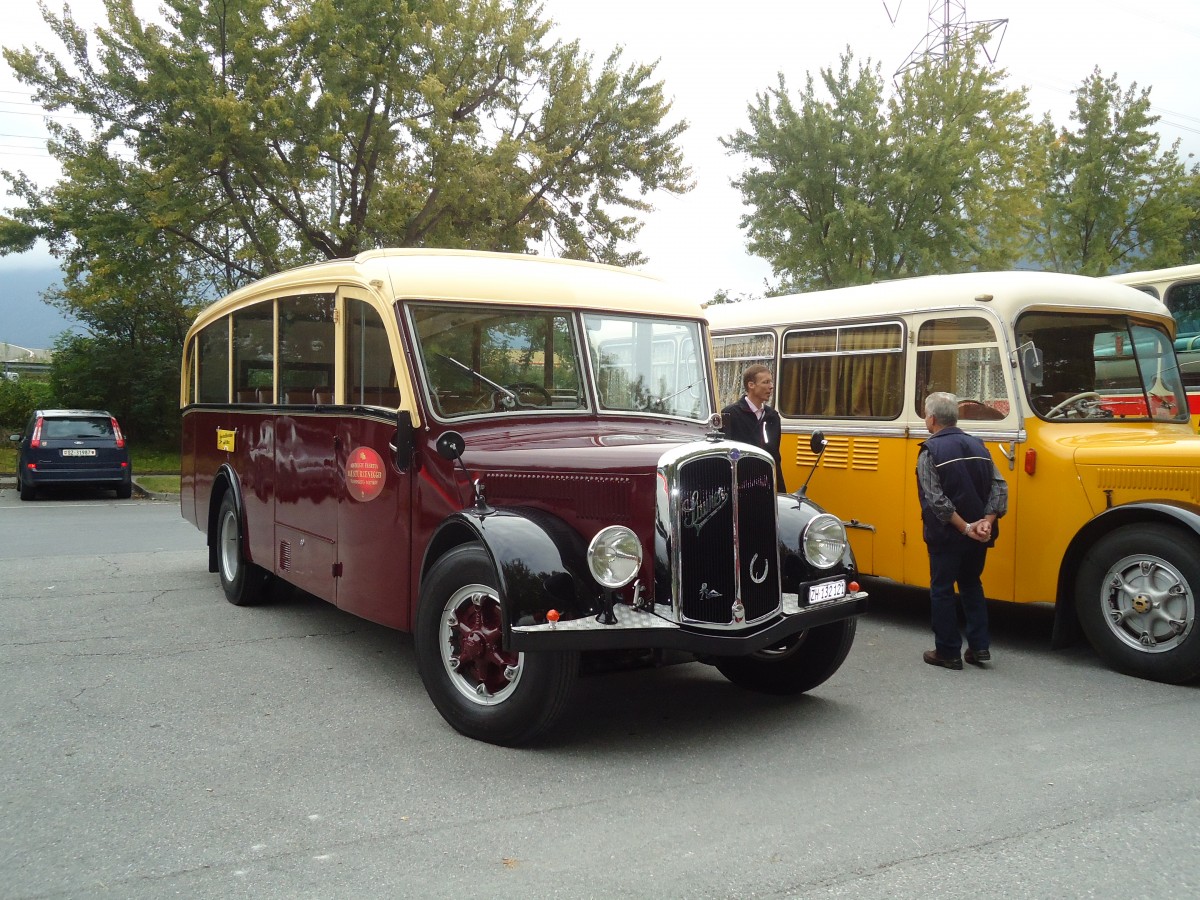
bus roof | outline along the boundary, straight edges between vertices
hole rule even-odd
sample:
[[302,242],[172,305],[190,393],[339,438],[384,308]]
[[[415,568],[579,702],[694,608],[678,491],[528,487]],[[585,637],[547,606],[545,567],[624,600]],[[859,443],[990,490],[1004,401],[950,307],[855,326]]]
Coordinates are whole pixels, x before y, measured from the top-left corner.
[[530,255],[439,249],[383,249],[366,251],[354,257],[315,263],[267,276],[216,301],[201,312],[192,327],[193,331],[226,313],[269,296],[277,296],[294,288],[298,293],[335,289],[339,285],[353,285],[372,289],[388,301],[415,299],[449,302],[489,302],[583,308],[623,312],[651,312],[664,315],[697,318],[704,316],[698,299],[684,295],[656,277],[614,266]]
[[713,330],[864,319],[943,309],[988,307],[1004,321],[1011,322],[1022,309],[1047,306],[1106,310],[1117,309],[1170,320],[1170,314],[1164,304],[1150,295],[1110,281],[1074,275],[1028,271],[1003,271],[923,276],[851,287],[764,298],[708,307],[705,311]]
[[1105,276],[1105,280],[1110,280],[1121,284],[1153,286],[1160,288],[1166,287],[1177,281],[1195,281],[1200,280],[1200,263],[1196,263],[1158,269],[1123,273],[1117,275]]

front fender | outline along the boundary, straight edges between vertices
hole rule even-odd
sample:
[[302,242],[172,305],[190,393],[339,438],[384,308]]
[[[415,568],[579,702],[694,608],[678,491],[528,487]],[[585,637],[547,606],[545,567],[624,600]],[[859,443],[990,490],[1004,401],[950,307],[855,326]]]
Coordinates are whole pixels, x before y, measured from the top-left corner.
[[1200,536],[1200,509],[1192,504],[1169,500],[1150,500],[1124,504],[1106,509],[1087,522],[1073,538],[1063,556],[1057,586],[1052,644],[1055,649],[1076,643],[1080,635],[1075,613],[1074,588],[1080,565],[1087,550],[1105,534],[1125,525],[1153,522],[1176,524]]
[[538,510],[523,508],[503,509],[467,509],[453,514],[440,525],[431,542],[424,566],[426,572],[442,552],[467,540],[478,542],[491,559],[498,580],[497,587],[504,614],[503,626],[506,647],[510,641],[512,624],[528,625],[545,623],[547,610],[556,609],[564,621],[599,612],[600,589],[589,575],[586,563],[586,547],[581,536],[558,518]]

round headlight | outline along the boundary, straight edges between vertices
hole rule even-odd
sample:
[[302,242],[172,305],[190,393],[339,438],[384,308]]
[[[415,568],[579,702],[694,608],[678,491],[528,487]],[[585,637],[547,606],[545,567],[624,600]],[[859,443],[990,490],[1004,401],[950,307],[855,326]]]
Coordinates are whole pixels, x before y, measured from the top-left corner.
[[621,588],[634,579],[640,569],[642,560],[642,548],[636,534],[626,526],[610,526],[601,530],[590,542],[587,553],[588,565],[592,575],[602,586],[611,589]]
[[810,521],[803,531],[802,542],[806,559],[816,568],[825,569],[831,568],[840,561],[846,548],[847,539],[844,527],[837,517],[827,514],[819,514]]

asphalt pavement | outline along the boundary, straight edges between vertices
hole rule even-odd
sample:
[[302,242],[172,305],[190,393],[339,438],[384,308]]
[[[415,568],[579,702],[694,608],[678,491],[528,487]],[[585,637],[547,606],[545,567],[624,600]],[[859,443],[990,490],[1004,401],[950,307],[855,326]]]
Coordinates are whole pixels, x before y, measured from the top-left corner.
[[204,536],[180,518],[176,504],[72,493],[26,504],[4,489],[0,493],[0,719],[0,872],[4,898],[623,898],[1189,898],[1200,896],[1200,688],[1159,685],[1109,672],[1086,647],[1051,652],[1049,610],[992,606],[994,664],[953,673],[920,663],[931,640],[922,593],[878,586],[847,662],[831,680],[805,697],[786,699],[746,693],[699,663],[582,678],[563,727],[540,747],[515,751],[466,740],[443,723],[421,688],[409,636],[363,622],[307,595],[282,589],[262,608],[233,608],[208,570]]

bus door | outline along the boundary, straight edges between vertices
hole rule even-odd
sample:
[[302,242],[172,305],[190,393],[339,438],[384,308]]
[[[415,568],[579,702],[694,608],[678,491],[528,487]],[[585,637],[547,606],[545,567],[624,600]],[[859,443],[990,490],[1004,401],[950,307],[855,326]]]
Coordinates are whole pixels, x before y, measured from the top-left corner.
[[375,307],[343,290],[340,299],[343,321],[343,401],[338,428],[338,470],[343,489],[337,515],[338,543],[337,605],[358,616],[385,625],[406,630],[411,627],[408,593],[411,553],[412,465],[399,469],[389,446],[395,437],[397,408],[415,411],[411,388],[397,382],[397,363],[402,365],[403,355],[394,351],[382,318]]
[[280,412],[275,416],[275,505],[276,571],[301,589],[331,602],[335,599],[334,575],[337,558],[339,483],[336,453],[338,413],[332,406],[331,386],[334,372],[336,334],[334,294],[316,293],[278,299],[278,393],[274,398],[262,398],[276,404]]
[[1014,594],[1016,547],[1017,480],[1007,457],[1015,453],[1019,421],[1004,344],[998,338],[1002,335],[993,317],[970,310],[933,314],[915,319],[915,370],[909,382],[913,389],[906,401],[906,413],[910,418],[911,426],[906,465],[910,488],[906,493],[904,582],[912,584],[929,585],[928,554],[923,538],[920,505],[915,472],[919,446],[929,435],[924,423],[924,398],[933,391],[946,391],[959,397],[959,428],[982,439],[1008,486],[1008,515],[999,524],[1000,538],[989,552],[983,578],[985,594],[992,599],[1011,600]]

